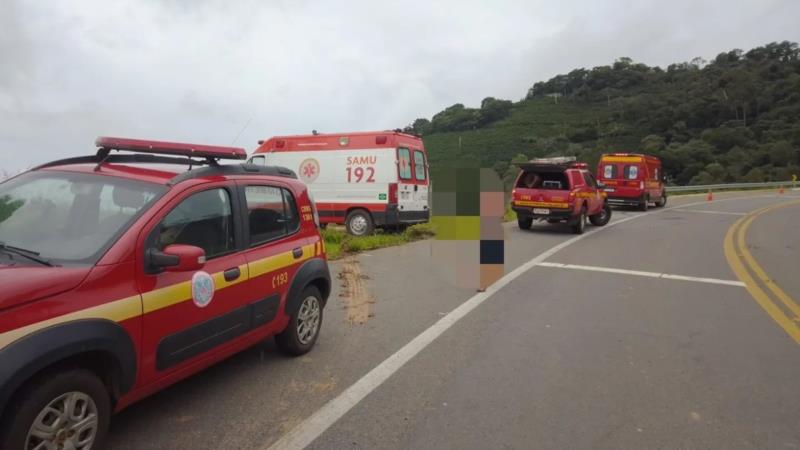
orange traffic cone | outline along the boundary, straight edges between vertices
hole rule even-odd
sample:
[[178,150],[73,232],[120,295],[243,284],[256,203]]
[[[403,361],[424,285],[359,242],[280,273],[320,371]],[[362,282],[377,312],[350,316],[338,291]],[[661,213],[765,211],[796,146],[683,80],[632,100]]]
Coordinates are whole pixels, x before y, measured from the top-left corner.
[[779,194],[784,194],[784,187],[782,186],[780,186],[779,190]]
[[713,192],[710,190],[709,189],[707,196],[707,201],[713,201]]

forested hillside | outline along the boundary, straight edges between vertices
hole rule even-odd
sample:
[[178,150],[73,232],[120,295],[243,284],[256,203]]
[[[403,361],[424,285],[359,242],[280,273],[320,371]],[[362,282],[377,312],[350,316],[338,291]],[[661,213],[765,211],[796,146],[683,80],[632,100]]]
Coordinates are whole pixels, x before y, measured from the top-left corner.
[[456,104],[428,119],[418,119],[405,129],[423,136],[431,164],[478,163],[485,167],[493,167],[507,179],[517,172],[509,166],[512,161],[552,155],[574,155],[593,166],[603,152],[638,151],[662,157],[669,182],[675,184],[703,184],[719,182],[789,180],[792,174],[800,174],[800,51],[797,43],[783,41],[744,51],[737,49],[721,53],[709,62],[700,58],[662,68],[634,62],[629,58],[620,58],[611,65],[573,71],[533,85],[523,100],[514,102],[487,97],[478,109]]

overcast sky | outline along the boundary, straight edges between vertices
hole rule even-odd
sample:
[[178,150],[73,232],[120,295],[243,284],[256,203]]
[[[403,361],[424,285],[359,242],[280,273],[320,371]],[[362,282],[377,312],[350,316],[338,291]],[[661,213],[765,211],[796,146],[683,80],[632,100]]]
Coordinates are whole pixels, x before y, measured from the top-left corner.
[[162,0],[44,1],[0,0],[0,169],[13,172],[55,158],[92,153],[95,136],[108,135],[229,145],[244,128],[236,144],[252,152],[257,140],[277,134],[385,129],[404,126],[418,117],[428,117],[456,102],[475,107],[486,96],[520,100],[533,83],[576,68],[608,64],[620,56],[660,67],[701,56],[707,59],[732,48],[747,49],[773,41],[800,41],[800,0],[718,1],[466,1],[308,1],[304,0],[222,1]]

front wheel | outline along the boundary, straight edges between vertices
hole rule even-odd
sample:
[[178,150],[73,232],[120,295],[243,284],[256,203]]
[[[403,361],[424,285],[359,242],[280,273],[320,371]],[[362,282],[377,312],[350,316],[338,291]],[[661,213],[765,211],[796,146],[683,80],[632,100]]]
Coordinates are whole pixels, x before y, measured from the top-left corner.
[[374,229],[374,223],[370,214],[370,213],[362,209],[357,209],[350,212],[347,216],[345,223],[346,228],[348,233],[355,236],[363,236],[371,234]]
[[286,329],[275,337],[276,344],[283,353],[292,356],[299,356],[308,353],[313,347],[318,337],[322,322],[323,316],[322,296],[317,288],[313,286],[308,286],[302,291],[299,308],[292,316]]
[[527,218],[523,219],[519,218],[518,220],[518,224],[519,228],[523,230],[527,230],[531,228],[533,220],[532,218]]
[[8,422],[0,434],[3,449],[65,449],[98,450],[103,448],[111,417],[111,404],[108,392],[102,381],[90,371],[82,369],[73,369],[52,373],[33,380],[21,391],[7,415]]
[[600,212],[594,215],[589,218],[592,224],[596,226],[603,226],[607,224],[610,220],[612,212],[610,207],[608,203],[604,203],[603,207]]
[[585,229],[585,225],[587,216],[586,207],[582,206],[580,214],[576,222],[572,225],[572,229],[573,233],[578,234],[583,234]]

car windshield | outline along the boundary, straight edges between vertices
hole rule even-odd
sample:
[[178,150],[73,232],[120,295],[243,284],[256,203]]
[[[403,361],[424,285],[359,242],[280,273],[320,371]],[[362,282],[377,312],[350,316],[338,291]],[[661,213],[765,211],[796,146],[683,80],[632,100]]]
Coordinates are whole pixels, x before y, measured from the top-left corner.
[[[0,241],[7,246],[38,253],[40,257],[57,264],[78,264],[95,262],[111,243],[146,207],[166,190],[165,186],[107,176],[44,171],[27,173],[0,184]],[[14,260],[23,261],[20,257]]]

